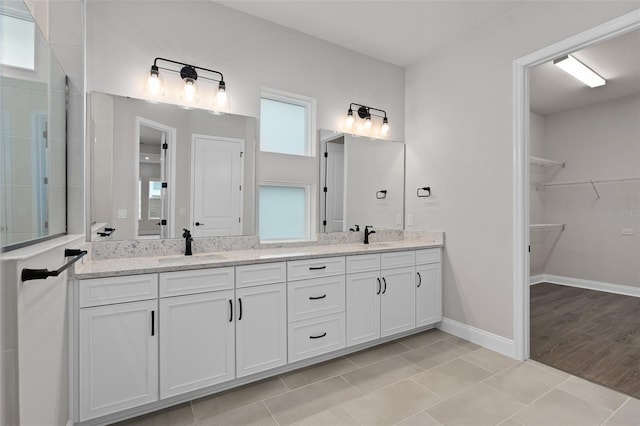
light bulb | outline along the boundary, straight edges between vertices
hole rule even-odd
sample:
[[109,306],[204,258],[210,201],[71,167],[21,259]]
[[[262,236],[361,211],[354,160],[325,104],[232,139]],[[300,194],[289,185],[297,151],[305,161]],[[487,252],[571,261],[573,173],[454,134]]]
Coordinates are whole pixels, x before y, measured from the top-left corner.
[[183,97],[186,101],[191,102],[195,100],[197,92],[194,80],[193,80],[189,78],[185,78],[185,84],[182,91]]
[[152,64],[150,74],[147,80],[147,90],[149,95],[153,96],[157,96],[163,94],[162,80],[161,80],[158,67]]
[[385,117],[384,116],[383,123],[381,128],[381,132],[383,136],[385,136],[389,133],[390,127],[388,123],[388,119]]
[[346,120],[345,121],[345,126],[346,128],[350,128],[353,126],[354,122],[353,112],[351,108],[349,108]]
[[367,131],[368,130],[372,127],[372,123],[370,115],[365,118],[364,127]]

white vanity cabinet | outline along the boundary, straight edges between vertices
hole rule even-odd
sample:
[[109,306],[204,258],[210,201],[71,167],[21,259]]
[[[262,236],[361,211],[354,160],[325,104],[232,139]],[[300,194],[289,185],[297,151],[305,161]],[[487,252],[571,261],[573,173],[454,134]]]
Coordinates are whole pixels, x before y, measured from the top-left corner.
[[441,250],[437,247],[436,249],[416,250],[416,327],[424,326],[436,323],[442,321],[442,299]]
[[126,277],[103,278],[84,281],[79,291],[78,334],[78,387],[80,420],[85,420],[113,413],[158,400],[158,330],[157,274]]
[[382,282],[381,299],[381,337],[389,336],[415,328],[415,251],[409,251],[401,252],[381,253],[381,269],[380,273]]

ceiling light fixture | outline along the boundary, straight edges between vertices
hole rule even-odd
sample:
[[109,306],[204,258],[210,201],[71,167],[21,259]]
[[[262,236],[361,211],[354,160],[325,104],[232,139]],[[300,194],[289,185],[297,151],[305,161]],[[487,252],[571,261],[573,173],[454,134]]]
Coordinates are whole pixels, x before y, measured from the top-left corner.
[[[181,92],[181,98],[189,103],[193,103],[198,102],[198,89],[196,83],[198,79],[216,82],[217,86],[214,90],[212,101],[212,106],[221,108],[228,106],[228,95],[226,89],[226,84],[222,73],[217,71],[168,59],[158,57],[155,58],[148,77],[146,87],[146,91],[151,97],[164,96],[164,84],[160,70],[166,71],[179,74],[183,82],[183,86]],[[159,61],[166,63],[165,67],[157,65]],[[198,75],[198,71],[201,71],[201,75]]]
[[[382,122],[378,132],[383,136],[388,136],[390,129],[386,111],[376,108],[355,103],[351,103],[349,107],[343,127],[348,130],[353,128],[355,123],[355,119],[353,111],[354,107],[357,107],[357,114],[359,118],[363,120],[362,127],[365,132],[369,132],[373,127],[372,116],[382,118]],[[382,114],[379,114],[372,113],[372,111],[378,112]]]
[[602,86],[606,84],[606,80],[570,54],[554,60],[553,63],[561,69],[592,88]]

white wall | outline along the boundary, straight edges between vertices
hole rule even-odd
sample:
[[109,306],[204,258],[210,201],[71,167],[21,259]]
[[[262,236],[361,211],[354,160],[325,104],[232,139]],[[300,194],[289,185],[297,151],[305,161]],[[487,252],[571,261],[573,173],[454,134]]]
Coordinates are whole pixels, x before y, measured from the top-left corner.
[[[435,54],[408,68],[406,78],[407,214],[415,214],[415,226],[407,228],[446,231],[444,263],[444,316],[509,339],[513,337],[513,200],[512,73],[513,60],[640,7],[640,2],[526,2],[443,48]],[[428,185],[432,188],[432,198],[417,199],[415,195],[416,188]]]
[[[543,273],[630,286],[640,287],[640,183],[630,183],[597,184],[600,200],[590,185],[549,188],[541,191],[544,202],[544,223],[563,223],[567,225],[551,252],[544,254],[549,257]],[[566,168],[560,170],[552,181],[596,180],[623,177],[640,177],[640,94],[620,99],[545,117],[545,137],[544,152],[546,157],[566,161]],[[620,231],[624,228],[634,229],[634,236],[623,236]]]

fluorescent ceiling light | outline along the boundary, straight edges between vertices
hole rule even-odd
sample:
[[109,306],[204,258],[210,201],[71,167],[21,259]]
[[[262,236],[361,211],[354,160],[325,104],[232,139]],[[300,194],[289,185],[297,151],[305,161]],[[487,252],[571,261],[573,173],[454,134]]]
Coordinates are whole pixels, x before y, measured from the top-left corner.
[[567,55],[558,59],[554,60],[554,64],[566,72],[587,85],[592,88],[602,86],[606,84],[606,80],[592,70],[581,62],[571,55]]

